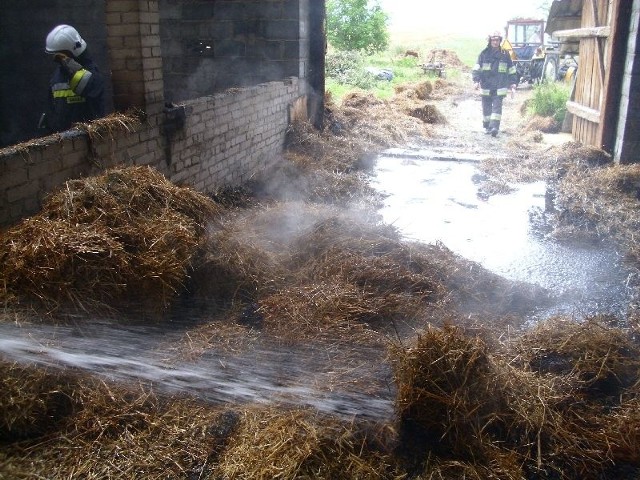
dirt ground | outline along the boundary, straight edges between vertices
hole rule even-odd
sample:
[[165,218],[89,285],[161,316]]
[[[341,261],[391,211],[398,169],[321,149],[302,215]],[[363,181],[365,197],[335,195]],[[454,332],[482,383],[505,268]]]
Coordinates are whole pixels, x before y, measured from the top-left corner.
[[552,145],[557,145],[571,140],[570,135],[565,133],[543,134],[539,132],[539,137],[533,138],[532,131],[527,129],[526,103],[531,97],[533,93],[533,86],[529,84],[519,85],[514,94],[509,93],[503,102],[503,116],[499,135],[495,138],[486,134],[482,126],[482,117],[481,96],[479,91],[474,89],[469,75],[467,73],[457,84],[458,91],[452,95],[439,99],[435,98],[433,102],[447,119],[447,123],[438,127],[433,139],[427,141],[427,145],[444,146],[458,150],[462,153],[467,152],[501,156],[513,147],[514,141],[526,142],[529,148],[542,151]]

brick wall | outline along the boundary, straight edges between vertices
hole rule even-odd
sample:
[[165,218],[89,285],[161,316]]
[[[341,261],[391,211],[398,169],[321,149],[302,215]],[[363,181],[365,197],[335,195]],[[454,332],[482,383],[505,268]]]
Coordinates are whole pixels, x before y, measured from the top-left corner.
[[295,77],[279,82],[272,82],[190,101],[177,111],[184,111],[184,125],[168,129],[167,113],[161,113],[156,120],[134,132],[120,132],[110,137],[96,138],[90,143],[86,135],[73,130],[25,144],[0,150],[0,225],[8,225],[37,212],[45,195],[61,187],[66,180],[97,174],[105,168],[121,164],[154,166],[175,183],[192,186],[203,192],[210,192],[223,185],[240,185],[252,177],[268,174],[269,169],[281,158],[285,132],[289,119],[289,108],[300,95],[301,81]]
[[640,19],[640,0],[633,0],[626,60],[622,85],[622,93],[620,101],[620,115],[618,121],[618,129],[614,154],[615,160],[624,163],[636,163],[640,161],[640,138],[637,134],[640,130],[640,59],[636,58],[640,50]]

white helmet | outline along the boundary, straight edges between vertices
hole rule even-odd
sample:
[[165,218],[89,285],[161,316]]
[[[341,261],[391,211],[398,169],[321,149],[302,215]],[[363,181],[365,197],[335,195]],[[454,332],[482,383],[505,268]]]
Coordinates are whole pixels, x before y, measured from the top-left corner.
[[76,58],[85,51],[87,45],[75,28],[65,24],[56,26],[47,36],[46,41],[46,52],[50,54],[54,54],[58,52],[65,51],[71,52]]

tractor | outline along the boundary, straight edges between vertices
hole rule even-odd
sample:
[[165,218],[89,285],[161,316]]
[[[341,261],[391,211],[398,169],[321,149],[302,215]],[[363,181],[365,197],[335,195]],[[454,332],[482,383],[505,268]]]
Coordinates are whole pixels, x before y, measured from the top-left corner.
[[516,67],[518,83],[539,83],[545,81],[558,81],[559,67],[559,56],[558,49],[552,45],[545,45],[544,20],[528,19],[519,18],[507,21],[506,34],[501,47],[509,53]]

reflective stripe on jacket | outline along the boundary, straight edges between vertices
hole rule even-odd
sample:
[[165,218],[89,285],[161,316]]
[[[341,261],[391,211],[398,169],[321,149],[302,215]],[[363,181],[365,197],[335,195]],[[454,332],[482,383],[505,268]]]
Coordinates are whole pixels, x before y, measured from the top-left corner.
[[47,126],[53,133],[71,128],[74,123],[89,121],[104,116],[105,112],[104,97],[104,80],[97,67],[89,57],[76,59],[84,67],[71,76],[63,66],[58,66],[50,81],[50,101]]
[[489,91],[496,90],[498,95],[506,95],[510,85],[517,83],[516,69],[508,52],[501,49],[494,49],[489,46],[479,54],[477,62],[472,71],[472,77],[474,82],[479,82],[483,91]]

